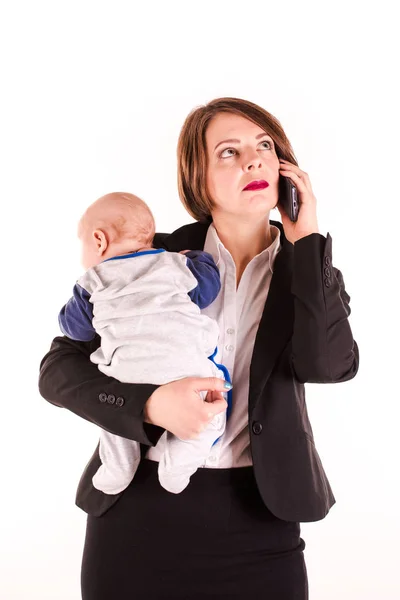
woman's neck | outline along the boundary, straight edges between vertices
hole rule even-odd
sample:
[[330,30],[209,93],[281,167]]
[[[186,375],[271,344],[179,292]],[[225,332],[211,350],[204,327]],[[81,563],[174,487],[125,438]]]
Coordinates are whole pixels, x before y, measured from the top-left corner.
[[263,219],[256,222],[246,222],[225,218],[221,218],[215,215],[213,218],[213,223],[219,238],[231,255],[235,263],[237,276],[237,286],[238,286],[242,275],[248,263],[256,256],[271,245],[274,239],[269,222],[269,215]]

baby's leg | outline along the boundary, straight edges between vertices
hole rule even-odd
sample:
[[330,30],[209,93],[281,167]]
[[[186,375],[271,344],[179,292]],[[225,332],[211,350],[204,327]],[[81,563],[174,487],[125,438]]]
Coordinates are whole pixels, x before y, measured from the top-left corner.
[[107,494],[116,494],[124,490],[132,480],[138,467],[141,458],[140,451],[140,443],[126,439],[103,430],[101,430],[100,439],[99,453],[102,464],[92,478],[92,482],[95,488]]
[[[203,465],[207,458],[214,442],[222,435],[225,430],[226,422],[226,411],[216,415],[197,439],[183,440],[175,436],[171,433],[167,431],[166,443],[165,450],[160,459],[158,470],[158,475],[160,483],[166,490],[172,493],[179,493],[185,489],[189,483],[191,475],[195,473],[197,469]],[[202,393],[204,399],[207,393]]]

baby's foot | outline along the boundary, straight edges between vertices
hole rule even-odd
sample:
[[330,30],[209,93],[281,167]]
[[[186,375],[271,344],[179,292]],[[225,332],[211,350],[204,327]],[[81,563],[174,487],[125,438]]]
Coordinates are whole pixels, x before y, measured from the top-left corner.
[[190,481],[190,475],[185,474],[181,473],[173,474],[159,468],[158,475],[159,481],[162,487],[168,491],[172,493],[176,494],[180,493],[186,488]]

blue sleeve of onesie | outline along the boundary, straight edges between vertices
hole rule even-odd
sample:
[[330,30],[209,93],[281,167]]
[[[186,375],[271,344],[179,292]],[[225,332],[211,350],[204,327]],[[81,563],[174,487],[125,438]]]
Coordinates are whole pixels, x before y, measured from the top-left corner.
[[58,318],[61,331],[68,337],[77,341],[92,341],[96,333],[92,325],[93,313],[93,305],[89,302],[90,294],[77,283],[73,289],[73,295],[60,312]]
[[193,290],[189,291],[189,296],[201,309],[205,308],[213,302],[218,295],[221,288],[220,276],[218,268],[210,254],[203,251],[190,251],[185,254],[187,261],[187,266],[190,270],[197,280],[198,284]]

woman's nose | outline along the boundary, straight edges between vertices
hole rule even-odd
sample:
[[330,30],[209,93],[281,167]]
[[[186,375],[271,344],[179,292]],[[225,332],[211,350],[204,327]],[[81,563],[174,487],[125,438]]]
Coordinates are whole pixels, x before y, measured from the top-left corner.
[[250,157],[246,159],[245,167],[246,171],[257,169],[261,168],[262,165],[260,157],[257,154]]

